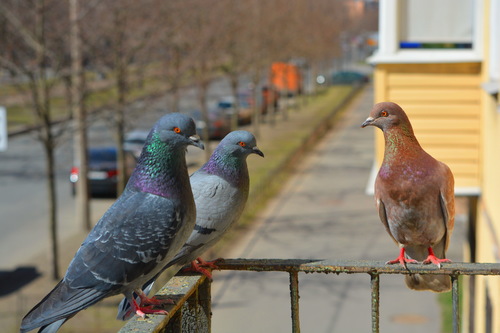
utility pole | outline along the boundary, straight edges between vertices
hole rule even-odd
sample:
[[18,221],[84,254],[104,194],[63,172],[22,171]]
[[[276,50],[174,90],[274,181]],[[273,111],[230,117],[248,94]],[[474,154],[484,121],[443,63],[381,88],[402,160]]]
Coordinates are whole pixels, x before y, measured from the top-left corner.
[[74,125],[75,123],[74,140],[74,155],[79,164],[79,178],[76,184],[76,213],[78,223],[87,231],[91,230],[90,211],[89,194],[88,177],[87,130],[86,114],[83,101],[84,82],[82,65],[81,42],[79,19],[79,0],[69,0],[70,32],[71,73],[71,103]]

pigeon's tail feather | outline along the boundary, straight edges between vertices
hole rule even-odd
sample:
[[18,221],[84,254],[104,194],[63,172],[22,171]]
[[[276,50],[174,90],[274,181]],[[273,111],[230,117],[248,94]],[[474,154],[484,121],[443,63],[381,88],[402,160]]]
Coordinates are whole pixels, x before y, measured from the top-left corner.
[[21,333],[27,332],[39,327],[42,327],[39,332],[48,333],[56,332],[65,321],[73,316],[79,311],[84,309],[96,303],[108,295],[104,292],[93,289],[76,289],[69,287],[64,281],[60,281],[57,285],[51,292],[24,317],[21,324]]
[[[410,289],[417,290],[428,290],[436,292],[446,292],[451,290],[451,278],[447,275],[432,275],[410,274],[405,277],[405,282]],[[405,248],[407,256],[420,262],[426,259],[428,255],[428,248],[423,246],[410,246]],[[433,249],[436,256],[441,259],[445,259],[445,241],[443,237],[443,240],[434,246]]]
[[430,275],[413,274],[405,276],[405,281],[407,285],[410,289],[422,291],[424,290],[428,290],[436,292],[446,292],[451,290],[451,280],[450,276],[446,275]]
[[67,320],[67,318],[65,318],[54,322],[48,325],[42,326],[38,332],[39,333],[56,333],[59,329]]

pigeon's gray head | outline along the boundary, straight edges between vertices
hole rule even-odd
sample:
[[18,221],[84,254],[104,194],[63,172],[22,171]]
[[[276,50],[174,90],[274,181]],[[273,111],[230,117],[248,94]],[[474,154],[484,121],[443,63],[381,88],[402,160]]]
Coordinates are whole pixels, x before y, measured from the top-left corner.
[[263,153],[256,145],[256,139],[250,132],[239,130],[241,131],[234,131],[225,136],[214,151],[209,160],[202,166],[201,170],[210,174],[217,175],[242,190],[248,191],[249,181],[249,177],[246,159],[250,154],[255,154],[264,157]]
[[192,145],[204,149],[203,145],[196,134],[196,127],[193,119],[186,115],[177,113],[172,113],[164,116],[158,120],[149,134],[136,167],[128,183],[127,188],[134,188],[144,192],[152,193],[164,197],[172,197],[180,194],[176,192],[180,187],[175,183],[185,181],[189,186],[189,181],[186,164],[185,153],[188,145]]
[[193,119],[186,115],[179,113],[171,113],[164,116],[159,120],[157,122],[149,135],[148,141],[156,141],[152,139],[155,138],[161,142],[165,142],[173,146],[184,146],[192,145],[204,150],[204,146],[196,132],[196,126]]
[[389,102],[383,102],[375,105],[371,111],[369,116],[361,126],[363,127],[370,126],[375,126],[379,128],[384,131],[397,127],[407,128],[412,129],[408,118],[406,114],[400,106],[395,103]]
[[222,151],[226,154],[229,154],[239,156],[247,156],[251,154],[256,154],[264,158],[263,152],[257,147],[256,140],[253,134],[247,131],[241,130],[231,132],[225,136],[216,149]]

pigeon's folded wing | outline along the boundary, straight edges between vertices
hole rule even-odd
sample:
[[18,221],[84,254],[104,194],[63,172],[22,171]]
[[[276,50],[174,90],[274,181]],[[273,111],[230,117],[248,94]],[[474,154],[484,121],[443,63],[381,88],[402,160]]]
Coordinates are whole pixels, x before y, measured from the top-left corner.
[[132,192],[121,197],[108,211],[89,235],[78,251],[67,272],[66,279],[72,288],[103,288],[107,290],[121,287],[125,284],[151,272],[163,260],[180,225],[178,221],[182,219],[181,214],[168,199],[148,193],[138,192]]

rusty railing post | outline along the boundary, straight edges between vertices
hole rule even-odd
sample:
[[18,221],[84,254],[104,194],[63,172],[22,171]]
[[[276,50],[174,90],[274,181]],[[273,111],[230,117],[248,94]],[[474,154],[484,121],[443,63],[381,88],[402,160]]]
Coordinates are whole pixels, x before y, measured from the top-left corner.
[[372,333],[379,333],[379,297],[380,279],[380,275],[376,272],[370,273],[371,281],[371,307]]
[[289,272],[290,278],[290,288],[291,306],[292,328],[292,333],[300,333],[300,329],[299,308],[299,302],[298,271],[293,271]]
[[453,321],[453,333],[459,333],[460,327],[460,314],[459,293],[459,282],[458,275],[451,275],[452,285],[452,299]]

